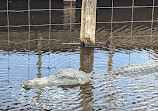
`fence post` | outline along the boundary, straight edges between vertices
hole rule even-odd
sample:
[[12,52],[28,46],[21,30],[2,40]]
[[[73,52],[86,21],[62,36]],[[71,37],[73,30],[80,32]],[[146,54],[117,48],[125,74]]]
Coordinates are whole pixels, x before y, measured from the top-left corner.
[[80,36],[80,40],[82,44],[86,47],[93,47],[95,44],[95,37],[96,21],[96,8],[97,0],[82,0],[82,6],[81,21],[81,25]]

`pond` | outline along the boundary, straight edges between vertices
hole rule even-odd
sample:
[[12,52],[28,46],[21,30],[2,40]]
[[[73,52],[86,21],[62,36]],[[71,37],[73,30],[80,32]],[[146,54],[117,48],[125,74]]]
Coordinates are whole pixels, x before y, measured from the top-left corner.
[[[0,53],[0,109],[3,110],[63,110],[83,110],[83,111],[100,110],[158,110],[158,73],[153,75],[149,74],[143,75],[137,75],[136,77],[112,75],[110,71],[115,69],[120,66],[136,64],[157,63],[158,59],[158,50],[154,49],[133,49],[129,50],[113,48],[99,49],[101,48],[86,48],[78,47],[74,50],[70,49],[66,51],[58,51],[52,52],[51,50],[47,52],[37,51],[25,51],[21,52],[17,51],[7,51],[1,50]],[[89,83],[84,85],[71,88],[52,87],[48,87],[41,89],[32,89],[28,90],[24,89],[21,85],[24,80],[30,80],[36,78],[44,77],[55,74],[59,69],[64,69],[69,67],[73,68],[77,70],[82,70],[89,73],[94,77],[93,81]]]
[[[99,110],[104,111],[108,110],[113,111],[123,111],[132,110],[136,111],[153,110],[158,111],[158,72],[151,74],[146,71],[144,75],[136,74],[126,75],[112,74],[111,72],[119,67],[132,65],[157,64],[158,62],[158,19],[157,13],[158,11],[158,2],[153,0],[131,0],[127,1],[123,0],[98,0],[97,6],[96,35],[96,44],[94,48],[85,48],[80,45],[81,6],[83,0],[77,0],[76,4],[72,4],[72,11],[69,3],[65,4],[62,0],[28,0],[10,0],[8,1],[0,0],[0,110],[9,110],[13,111],[24,110],[46,110],[59,111],[63,110],[70,111],[76,110],[77,111],[97,111]],[[89,73],[94,77],[93,81],[89,83],[75,87],[47,87],[40,89],[33,89],[27,90],[22,87],[22,82],[26,80],[31,80],[35,78],[40,78],[49,76],[55,74],[59,69],[71,68]],[[49,9],[51,5],[51,12]]]

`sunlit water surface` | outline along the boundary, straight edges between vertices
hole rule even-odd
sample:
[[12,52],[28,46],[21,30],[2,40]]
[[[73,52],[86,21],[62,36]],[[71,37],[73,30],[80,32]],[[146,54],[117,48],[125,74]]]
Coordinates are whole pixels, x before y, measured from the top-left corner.
[[114,75],[110,75],[109,71],[114,69],[117,67],[125,65],[134,64],[156,63],[158,59],[156,56],[156,52],[152,50],[140,50],[142,51],[134,50],[122,50],[122,51],[115,49],[115,53],[110,53],[107,51],[96,49],[92,49],[89,62],[89,65],[86,70],[90,72],[94,77],[94,81],[90,83],[85,85],[72,88],[51,87],[49,88],[25,90],[21,85],[24,80],[29,80],[35,78],[41,77],[45,77],[51,75],[55,73],[60,69],[64,69],[70,67],[78,70],[79,69],[84,70],[85,65],[81,63],[84,61],[84,56],[89,56],[82,54],[82,49],[79,48],[74,51],[70,50],[66,52],[53,52],[42,53],[41,55],[36,52],[12,52],[0,51],[0,109],[3,110],[15,110],[15,111],[24,109],[25,110],[81,110],[85,111],[96,110],[135,110],[158,110],[158,74],[138,76],[133,78]]
[[[22,49],[26,49],[28,44],[27,40],[30,39],[30,45],[32,50],[41,49],[40,44],[44,48],[48,48],[47,43],[36,40],[39,39],[48,41],[51,39],[57,42],[56,44],[52,41],[49,48],[62,50],[58,42],[64,43],[69,42],[79,42],[80,32],[80,28],[81,14],[81,9],[73,9],[71,12],[71,22],[78,24],[66,25],[52,26],[50,31],[50,26],[32,27],[19,27],[17,25],[28,25],[28,16],[27,12],[9,12],[9,24],[17,26],[17,27],[11,27],[7,30],[8,25],[7,20],[7,12],[0,13],[0,26],[7,26],[6,28],[2,27],[0,29],[0,110],[9,110],[13,111],[24,110],[55,110],[59,111],[64,110],[69,111],[74,110],[91,111],[120,110],[126,111],[131,110],[140,111],[151,110],[158,111],[158,74],[148,75],[139,75],[126,77],[112,74],[111,76],[110,71],[115,69],[120,66],[135,64],[158,63],[158,50],[142,49],[139,47],[153,46],[151,47],[157,46],[158,42],[157,36],[158,34],[158,22],[150,23],[152,17],[153,8],[134,8],[133,20],[138,21],[148,21],[147,23],[143,22],[137,23],[138,22],[122,23],[119,24],[115,23],[112,24],[108,23],[98,23],[101,22],[111,22],[112,9],[97,8],[97,13],[96,42],[101,42],[106,43],[111,35],[111,29],[114,36],[120,36],[112,38],[114,45],[125,48],[120,50],[116,48],[114,52],[104,47],[101,49],[90,49],[86,50],[82,48],[72,49],[65,51],[52,51],[40,54],[40,51],[35,52],[31,51],[26,52],[14,51],[7,52],[6,50]],[[25,90],[21,85],[24,80],[30,80],[36,78],[44,77],[55,74],[60,69],[70,68],[69,67],[73,68],[77,70],[81,70],[88,72],[94,76],[94,81],[88,84],[72,88],[51,87],[49,88]],[[52,10],[51,24],[68,24],[70,21],[70,11],[65,9],[70,7],[62,2],[64,0],[52,0],[51,8],[54,9],[58,8],[63,10],[58,11]],[[49,10],[47,11],[31,11],[30,20],[31,25],[50,24],[49,15]],[[114,22],[131,21],[132,9],[125,8],[123,9],[115,8],[114,11],[113,18]],[[9,10],[28,10],[28,5],[26,0],[9,0]],[[30,0],[30,9],[49,9],[49,0]],[[125,6],[133,6],[132,1],[114,0],[114,7]],[[111,7],[112,5],[111,0],[98,0],[97,7]],[[153,6],[153,0],[145,0],[141,3],[140,0],[134,0],[136,6],[144,5],[147,6]],[[0,9],[2,11],[7,9],[6,1],[1,0]],[[81,0],[77,0],[76,4],[71,7],[73,8],[80,8],[82,3]],[[131,46],[136,49],[131,50],[125,50],[126,48]],[[155,14],[152,19],[157,20],[157,14]],[[154,8],[155,13],[158,11],[158,8]],[[157,6],[158,4],[155,0],[155,6]],[[130,37],[132,33],[134,37]],[[8,42],[10,45],[8,48]]]

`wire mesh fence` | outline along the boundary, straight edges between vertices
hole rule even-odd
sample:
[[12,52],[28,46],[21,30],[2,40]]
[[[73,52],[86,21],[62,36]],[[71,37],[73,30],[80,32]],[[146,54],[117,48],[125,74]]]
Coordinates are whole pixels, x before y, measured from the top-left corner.
[[[15,1],[9,0],[3,1],[5,0],[0,0],[0,33],[1,31],[0,40],[2,46],[6,46],[6,44],[11,47],[27,44],[24,46],[28,46],[32,43],[33,44],[38,44],[38,41],[46,41],[42,44],[49,44],[44,47],[49,47],[52,43],[54,47],[54,41],[61,42],[70,42],[74,41],[79,42],[79,34],[81,22],[81,6],[82,0],[75,0],[77,1],[72,0],[68,1],[58,0],[49,0],[41,1],[33,0]],[[157,46],[158,24],[158,2],[155,0],[131,0],[127,1],[121,0],[98,0],[97,9],[97,19],[96,24],[97,22],[96,35],[96,42],[105,44],[110,42],[109,41],[121,46],[132,46],[133,43],[138,45],[153,46]],[[58,45],[59,47],[59,43],[55,43]]]

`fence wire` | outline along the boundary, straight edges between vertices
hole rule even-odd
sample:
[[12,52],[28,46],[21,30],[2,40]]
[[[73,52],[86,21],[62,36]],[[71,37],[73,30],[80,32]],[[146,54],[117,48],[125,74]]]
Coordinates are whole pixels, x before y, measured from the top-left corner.
[[[3,13],[5,13],[7,16],[7,25],[0,25],[0,28],[7,28],[7,40],[0,40],[0,42],[2,42],[7,41],[9,46],[10,43],[21,44],[25,42],[29,43],[28,44],[32,41],[36,41],[40,39],[39,38],[33,39],[31,39],[31,28],[34,27],[42,27],[47,26],[49,27],[48,34],[49,32],[48,38],[41,40],[49,40],[47,41],[56,40],[51,38],[51,33],[53,29],[52,26],[69,26],[69,30],[72,31],[73,28],[71,27],[74,25],[81,25],[81,22],[73,22],[73,15],[72,11],[77,10],[79,10],[81,13],[81,7],[73,7],[74,3],[74,0],[70,0],[68,4],[69,4],[69,6],[65,8],[61,8],[55,7],[57,8],[52,7],[52,2],[56,0],[47,0],[49,6],[46,8],[32,9],[30,3],[32,2],[29,0],[27,0],[27,9],[23,9],[21,10],[19,9],[15,10],[11,9],[9,5],[11,1],[10,0],[6,0],[6,10],[0,10],[1,15]],[[123,38],[127,37],[127,35],[122,34],[117,35],[114,28],[114,25],[119,24],[130,24],[130,29],[126,32],[130,33],[127,39],[129,39],[129,37],[149,37],[150,39],[150,41],[153,37],[157,38],[158,35],[153,33],[154,31],[154,24],[157,24],[158,20],[157,18],[156,20],[156,13],[155,9],[158,9],[157,2],[157,0],[155,3],[155,0],[150,0],[152,1],[152,5],[135,5],[136,0],[132,0],[132,3],[130,7],[130,5],[124,6],[117,6],[115,2],[117,1],[115,0],[110,0],[111,6],[97,6],[97,10],[103,10],[102,13],[106,15],[106,13],[107,11],[104,12],[104,10],[109,10],[111,13],[110,17],[111,16],[109,21],[98,21],[97,19],[97,25],[104,25],[110,24],[110,28],[107,29],[110,30],[110,35],[107,40],[113,41],[113,38],[117,37],[118,38],[122,37]],[[10,38],[10,28],[18,28],[21,27],[28,27],[28,37],[26,41],[18,42],[12,41]],[[48,23],[40,24],[32,24],[31,21],[31,13],[34,12],[44,12],[42,11],[48,12],[49,16],[48,21]],[[10,18],[10,13],[27,13],[27,24],[21,24],[15,25],[10,23],[11,19]],[[69,21],[66,23],[54,23],[51,19],[56,17],[57,16],[53,15],[52,11],[68,11],[69,13]],[[142,35],[135,35],[136,30],[134,28],[134,24],[138,24],[136,23],[149,24],[150,24],[150,33]],[[148,20],[144,20],[140,18],[142,20],[135,19],[135,13],[138,13],[139,9],[140,11],[143,9],[150,9],[151,11],[151,18]],[[130,10],[130,20],[124,20],[126,19],[121,20],[117,20],[117,11],[119,11],[120,10]],[[149,13],[144,13],[144,11],[141,13],[145,15]],[[124,15],[124,18],[126,18],[126,15]],[[122,16],[121,14],[118,18]],[[100,2],[100,0],[97,1]],[[154,43],[157,44],[157,43],[158,42]],[[12,3],[14,2],[13,0]]]

